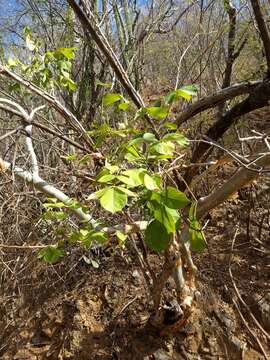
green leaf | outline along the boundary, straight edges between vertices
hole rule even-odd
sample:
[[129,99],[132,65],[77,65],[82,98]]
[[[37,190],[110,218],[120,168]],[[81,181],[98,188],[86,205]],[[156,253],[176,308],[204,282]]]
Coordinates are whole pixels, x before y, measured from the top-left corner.
[[117,173],[116,172],[119,170],[119,166],[115,165],[106,165],[106,167],[104,168],[108,169],[111,174]]
[[116,187],[114,188],[116,188],[123,192],[129,196],[133,197],[137,197],[137,194],[124,187],[118,186]]
[[159,252],[164,250],[168,247],[169,243],[171,237],[166,230],[166,229],[163,224],[156,220],[153,220],[147,227],[145,231],[145,239],[146,243],[149,247],[151,249]]
[[176,90],[176,95],[185,99],[188,101],[194,96],[197,95],[197,88],[193,85],[194,86],[190,85],[192,86],[187,86],[181,87],[181,88]]
[[125,171],[122,172],[122,176],[123,175],[127,177],[133,182],[133,186],[135,187],[138,186],[143,185],[143,179],[141,178],[141,174],[146,172],[146,170],[142,168],[132,168],[134,169],[129,169]]
[[196,220],[192,220],[194,221],[191,221],[189,229],[189,240],[192,251],[193,250],[197,252],[202,252],[206,247],[206,243],[204,235],[200,225],[198,221]]
[[130,105],[130,102],[126,100],[125,101],[120,103],[118,106],[119,109],[124,111],[128,109]]
[[174,91],[170,93],[164,97],[165,102],[170,105],[175,101],[179,99],[178,98],[176,92],[177,91]]
[[19,61],[12,58],[9,58],[7,64],[8,62],[8,66],[13,67],[17,65],[18,65]]
[[99,80],[97,80],[96,83],[97,86],[101,86],[107,88],[111,89],[110,88],[112,87],[112,83],[106,83],[102,82]]
[[137,186],[132,178],[122,175],[118,175],[120,176],[117,176],[117,179],[123,183],[131,187],[133,187]]
[[37,257],[47,262],[52,264],[56,263],[59,259],[60,257],[64,256],[64,254],[63,250],[53,246],[49,246],[39,251]]
[[21,86],[22,85],[18,84],[14,83],[16,84],[11,84],[8,88],[10,93],[14,93],[22,91],[21,90]]
[[170,121],[166,121],[164,124],[164,126],[165,126],[169,129],[173,130],[177,130],[177,126],[178,127],[176,123]]
[[122,95],[117,93],[108,93],[103,96],[102,101],[103,105],[107,106],[112,105],[121,99],[122,99]]
[[146,110],[147,114],[154,118],[159,119],[163,119],[167,117],[169,112],[169,109],[166,107],[147,107]]
[[69,154],[71,155],[63,156],[62,157],[62,158],[69,161],[73,161],[76,160],[77,156],[76,154]]
[[168,233],[174,233],[176,230],[176,222],[178,221],[179,217],[179,215],[177,219],[172,215],[176,215],[170,212],[170,210],[172,210],[163,205],[159,204],[157,205],[159,206],[156,205],[154,210],[153,213],[154,216],[156,220],[157,220],[164,225]]
[[121,210],[126,206],[127,202],[127,195],[122,191],[117,188],[113,187],[109,188],[107,188],[104,193],[100,198],[100,203],[103,208],[112,213],[114,213]]
[[43,219],[48,220],[54,220],[52,219],[63,221],[67,218],[67,214],[61,211],[52,211],[48,210],[50,211],[45,212],[42,216]]
[[180,100],[178,99],[183,98],[189,101],[193,96],[197,95],[197,87],[194,85],[190,85],[188,86],[184,86],[179,89],[176,90],[171,92],[167,95],[166,95],[164,99],[166,103],[170,105],[174,102]]
[[157,183],[155,178],[147,174],[143,174],[143,178],[144,184],[147,189],[152,191],[153,190],[158,190],[159,188],[158,184]]
[[198,88],[197,85],[193,84],[191,85],[186,85],[180,88],[182,90],[189,92],[191,95],[196,96],[198,92]]
[[60,208],[64,207],[68,207],[65,203],[61,202],[56,202],[58,203],[43,203],[43,207],[47,209]]
[[126,234],[122,233],[122,232],[117,230],[115,234],[120,241],[123,242],[126,240],[127,236]]
[[116,178],[117,177],[111,174],[106,174],[108,175],[104,175],[98,178],[100,179],[96,180],[101,183],[106,183],[110,182]]
[[174,141],[180,145],[184,147],[185,146],[189,145],[189,142],[187,138],[183,135],[179,133],[168,133],[170,134],[166,134],[162,139],[163,140],[169,140]]
[[92,230],[89,235],[89,236],[91,240],[91,241],[95,241],[99,243],[99,244],[103,244],[108,241],[108,235],[105,233],[101,231],[96,231]]
[[106,188],[99,190],[93,193],[87,197],[87,200],[99,199],[104,194],[106,190]]
[[190,202],[189,200],[184,193],[173,187],[169,187],[171,186],[168,187],[162,191],[161,196],[162,200],[166,206],[172,209],[180,209],[186,207]]
[[75,51],[78,49],[76,47],[73,47],[69,48],[58,48],[55,52],[56,55],[61,54],[66,58],[69,59],[73,59],[75,55]]
[[143,134],[143,137],[142,137],[145,142],[150,143],[156,143],[158,141],[153,133],[147,133]]
[[175,145],[170,141],[163,142],[161,141],[156,144],[152,145],[150,149],[151,153],[156,153],[164,155],[168,155],[169,156],[173,155],[175,149]]
[[66,86],[70,89],[68,90],[75,91],[77,90],[77,85],[73,80],[68,78],[67,80],[66,78]]
[[96,175],[96,179],[98,182],[99,178],[100,178],[104,176],[105,175],[106,175],[110,174],[110,170],[108,168],[104,167],[104,169],[103,167],[101,171],[98,171],[100,172]]
[[138,152],[134,146],[127,146],[125,149],[126,153],[125,155],[125,159],[129,161],[134,161],[142,158],[141,154]]

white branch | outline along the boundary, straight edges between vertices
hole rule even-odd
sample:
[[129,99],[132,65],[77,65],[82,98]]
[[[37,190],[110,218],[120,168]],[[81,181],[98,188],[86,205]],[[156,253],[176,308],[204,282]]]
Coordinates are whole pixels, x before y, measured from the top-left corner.
[[36,155],[34,149],[32,141],[32,125],[28,125],[24,128],[27,134],[26,137],[26,146],[30,156],[31,162],[31,166],[33,177],[33,178],[38,177],[39,171],[38,163]]

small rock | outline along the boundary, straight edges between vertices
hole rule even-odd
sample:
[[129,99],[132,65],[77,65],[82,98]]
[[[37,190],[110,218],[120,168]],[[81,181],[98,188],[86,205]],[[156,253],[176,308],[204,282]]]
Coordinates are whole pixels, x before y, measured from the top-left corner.
[[157,350],[154,354],[153,352],[153,355],[155,360],[170,360],[172,359],[170,355],[162,349]]

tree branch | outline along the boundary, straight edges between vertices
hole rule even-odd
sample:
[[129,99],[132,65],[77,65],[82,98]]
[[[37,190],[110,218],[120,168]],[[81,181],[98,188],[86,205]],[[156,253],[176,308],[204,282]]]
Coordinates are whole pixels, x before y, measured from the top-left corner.
[[[89,10],[86,16],[85,13],[76,2],[75,0],[67,0],[72,9],[79,19],[83,27],[86,31],[93,38],[100,50],[106,58],[114,71],[118,79],[127,93],[138,108],[144,107],[145,105],[143,100],[139,93],[135,88],[131,82],[127,74],[113,50],[110,45],[107,39],[100,29],[95,20],[93,13]],[[147,116],[145,116],[146,120],[152,128],[156,136],[159,137],[159,136],[155,128],[154,122]]]
[[264,47],[265,51],[266,61],[267,59],[268,77],[270,74],[270,39],[268,30],[265,22],[263,16],[262,12],[260,7],[259,0],[250,0],[253,10],[255,17],[259,30]]
[[238,83],[224,89],[219,90],[217,93],[207,96],[199,100],[193,104],[189,106],[180,114],[176,120],[177,125],[179,126],[185,122],[192,117],[206,110],[214,107],[218,104],[241,95],[247,94],[251,92],[259,85],[263,83],[263,81],[253,81]]
[[[215,141],[219,140],[230,127],[238,120],[240,116],[244,115],[254,110],[267,106],[270,98],[270,81],[266,80],[268,81],[261,82],[250,94],[247,98],[233,107],[218,119],[209,129],[206,134],[207,138]],[[204,159],[207,153],[211,147],[211,143],[204,143],[199,144],[196,148],[193,154],[191,161],[193,163],[199,162]],[[194,177],[197,173],[198,169],[194,167],[188,169],[185,175],[185,181],[189,184]]]
[[13,80],[22,85],[32,92],[40,96],[58,112],[67,122],[84,140],[91,150],[95,149],[94,148],[94,144],[92,140],[89,136],[84,128],[72,112],[71,112],[65,107],[56,99],[48,93],[30,82],[24,79],[18,75],[12,72],[4,66],[0,65],[0,74]]
[[[31,122],[25,119],[20,112],[13,109],[4,105],[0,104],[0,109],[10,113],[19,117],[23,117],[24,121],[25,122],[34,126],[44,131],[61,139],[79,149],[87,153],[93,157],[95,159],[102,159],[103,157],[102,153],[96,152],[89,152],[89,150],[80,144],[71,139],[64,135],[40,123],[35,121],[31,121]],[[10,133],[4,135],[4,136],[0,138],[2,141],[5,137],[9,136],[23,128],[24,127],[19,127],[18,129],[14,130]]]
[[[239,169],[236,173],[217,190],[212,192],[207,196],[199,199],[197,209],[197,218],[200,219],[205,216],[208,212],[225,201],[233,194],[241,188],[254,180],[259,176],[258,172],[250,170],[244,167]],[[255,163],[257,166],[264,167],[270,166],[270,153],[269,153],[262,157],[257,161]]]

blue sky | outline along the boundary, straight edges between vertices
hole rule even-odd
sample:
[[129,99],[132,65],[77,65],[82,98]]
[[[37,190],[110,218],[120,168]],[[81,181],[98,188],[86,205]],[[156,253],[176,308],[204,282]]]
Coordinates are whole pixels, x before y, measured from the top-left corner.
[[1,17],[5,16],[11,13],[15,10],[17,9],[18,5],[18,1],[16,0],[1,0],[0,3],[0,11]]

